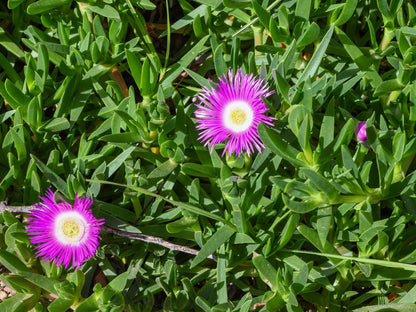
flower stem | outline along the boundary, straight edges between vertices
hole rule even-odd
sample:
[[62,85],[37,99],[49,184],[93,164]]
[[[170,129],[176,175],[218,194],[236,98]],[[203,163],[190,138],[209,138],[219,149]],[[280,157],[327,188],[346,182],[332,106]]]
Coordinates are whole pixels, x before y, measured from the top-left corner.
[[371,204],[375,204],[379,202],[380,200],[378,194],[364,194],[362,195],[339,195],[336,201],[330,204],[334,204],[351,203],[359,203],[367,200],[368,199]]
[[389,28],[385,28],[384,30],[384,34],[382,40],[380,44],[380,48],[383,52],[387,48],[393,38],[394,38],[395,34],[394,30]]
[[[254,47],[256,47],[263,44],[263,27],[256,26],[252,26],[253,31],[254,35]],[[255,49],[255,53],[256,55],[260,55],[263,53],[256,50]]]
[[169,2],[170,1],[166,0],[165,4],[166,8],[166,16],[167,22],[166,20],[167,26],[167,44],[165,58],[164,67],[161,74],[159,78],[161,80],[163,77],[165,72],[166,72],[168,64],[170,54],[171,34],[170,16],[169,11]]

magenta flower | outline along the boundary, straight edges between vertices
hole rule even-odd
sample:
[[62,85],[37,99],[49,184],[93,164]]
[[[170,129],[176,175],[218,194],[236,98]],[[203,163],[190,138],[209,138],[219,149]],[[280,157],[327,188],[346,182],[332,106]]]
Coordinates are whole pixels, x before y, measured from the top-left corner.
[[100,236],[99,235],[100,225],[104,224],[104,219],[96,219],[89,208],[94,201],[85,197],[80,198],[76,197],[73,205],[66,202],[55,202],[53,193],[49,188],[46,193],[46,197],[40,197],[44,203],[38,203],[34,205],[37,209],[30,210],[28,217],[28,224],[26,227],[31,242],[35,245],[36,255],[46,261],[54,263],[58,266],[62,264],[67,268],[72,262],[72,268],[76,267],[78,270],[84,261],[94,256],[99,243]]
[[270,90],[266,83],[251,74],[245,75],[239,70],[233,76],[233,71],[229,69],[228,78],[226,74],[219,78],[216,88],[211,89],[203,86],[203,91],[199,93],[197,97],[202,103],[196,105],[198,109],[195,113],[197,125],[196,127],[200,132],[199,139],[211,148],[211,152],[216,144],[227,141],[222,156],[227,152],[229,157],[234,151],[238,157],[245,150],[250,155],[256,148],[260,153],[264,146],[260,139],[257,130],[258,124],[262,122],[267,125],[272,126],[271,121],[276,119],[265,115],[268,109],[262,99],[267,97],[275,92]]
[[360,122],[359,122],[355,129],[356,136],[358,141],[362,143],[366,141],[367,139],[366,126],[366,122],[364,121]]

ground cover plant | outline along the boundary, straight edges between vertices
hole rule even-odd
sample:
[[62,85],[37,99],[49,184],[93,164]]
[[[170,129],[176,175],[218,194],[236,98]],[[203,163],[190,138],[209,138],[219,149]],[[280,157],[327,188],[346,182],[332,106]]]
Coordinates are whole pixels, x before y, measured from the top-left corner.
[[0,311],[392,311],[416,311],[416,196],[415,192],[416,116],[416,5],[411,0],[348,0],[342,1],[296,0],[192,0],[105,0],[101,1],[43,0],[9,0],[0,3],[0,201],[0,243],[1,285],[14,293],[0,304]]

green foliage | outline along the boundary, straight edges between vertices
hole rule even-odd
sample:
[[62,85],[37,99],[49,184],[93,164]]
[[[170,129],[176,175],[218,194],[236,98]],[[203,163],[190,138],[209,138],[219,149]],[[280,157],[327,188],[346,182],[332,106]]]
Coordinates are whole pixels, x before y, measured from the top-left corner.
[[[25,231],[26,217],[5,211],[0,216],[0,244],[1,282],[17,293],[0,303],[0,311],[284,311],[412,311],[416,309],[416,225],[415,160],[416,150],[416,6],[411,0],[280,1],[236,0],[159,1],[137,0],[76,1],[66,0],[10,0],[0,4],[0,197],[11,205],[33,205],[49,186],[71,199],[77,194],[94,197],[94,215],[106,219],[106,225],[119,230],[156,236],[201,251],[195,257],[152,244],[104,233],[96,257],[86,262],[79,271],[67,270],[37,259]],[[221,157],[224,144],[216,145],[212,152],[199,142],[194,120],[196,95],[202,86],[214,86],[219,75],[238,68],[263,78],[276,93],[266,99],[268,114],[277,118],[272,128],[259,124],[258,131],[266,149],[250,157]],[[359,121],[366,121],[367,143],[357,143],[354,132]]]

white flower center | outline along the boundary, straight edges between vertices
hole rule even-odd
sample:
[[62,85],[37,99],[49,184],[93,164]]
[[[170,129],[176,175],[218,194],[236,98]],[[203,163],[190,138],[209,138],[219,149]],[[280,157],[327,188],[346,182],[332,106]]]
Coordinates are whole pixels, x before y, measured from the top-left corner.
[[87,223],[84,217],[80,213],[73,211],[67,211],[59,214],[55,221],[55,236],[60,243],[67,245],[80,243],[84,237],[87,227]]
[[233,101],[227,104],[224,110],[223,115],[223,123],[226,128],[232,131],[237,133],[246,131],[252,124],[254,115],[251,107],[246,101],[236,100],[238,101]]

